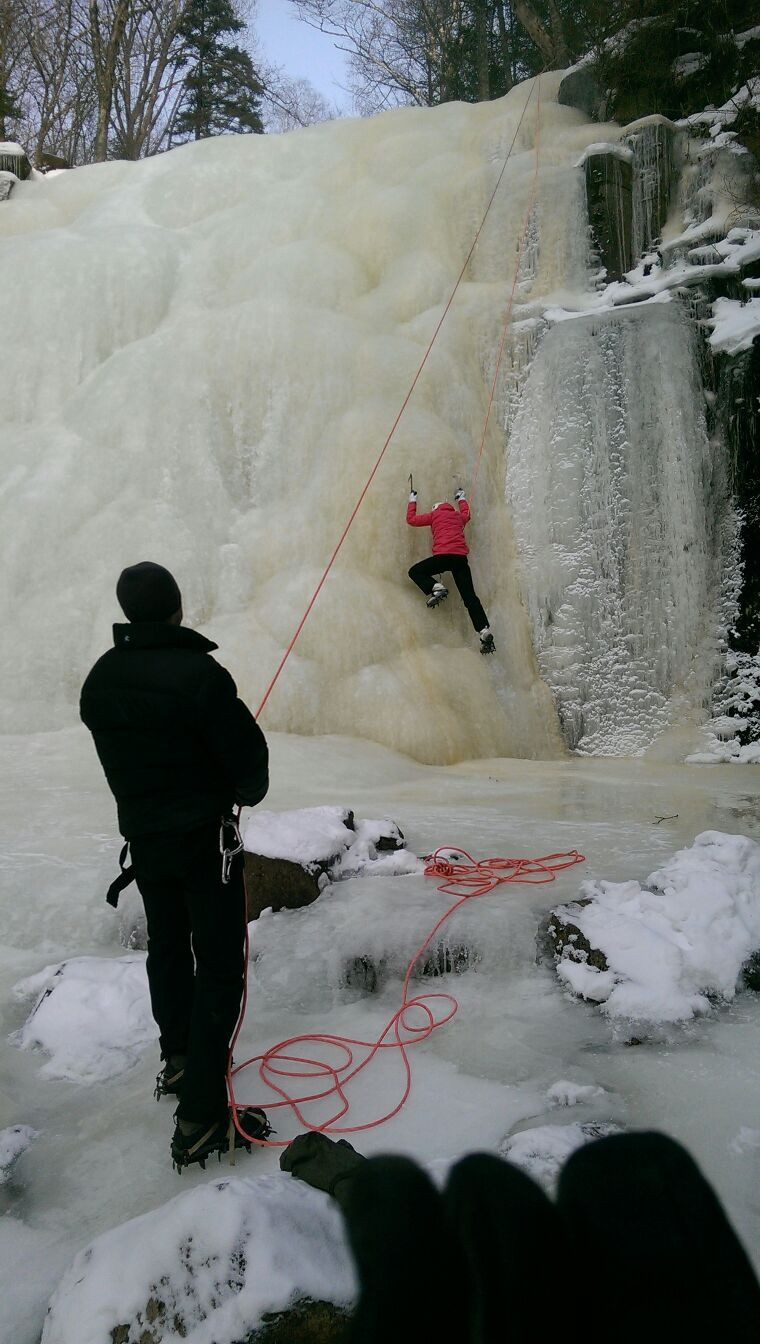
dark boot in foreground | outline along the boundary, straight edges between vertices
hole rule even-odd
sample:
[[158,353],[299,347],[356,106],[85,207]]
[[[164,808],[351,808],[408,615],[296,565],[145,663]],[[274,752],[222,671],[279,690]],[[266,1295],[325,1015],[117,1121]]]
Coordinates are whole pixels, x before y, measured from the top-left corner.
[[[472,1154],[459,1161],[451,1170],[443,1196],[451,1226],[455,1229],[465,1272],[468,1327],[463,1338],[470,1344],[494,1344],[502,1340],[526,1340],[543,1338],[542,1322],[549,1339],[557,1303],[547,1301],[547,1277],[571,1262],[571,1245],[559,1213],[541,1188],[522,1171],[493,1155]],[[560,1334],[566,1344],[580,1337],[573,1329],[571,1313],[563,1313]]]
[[361,1288],[350,1337],[353,1344],[463,1344],[467,1340],[463,1297],[465,1276],[453,1229],[449,1224],[443,1200],[424,1171],[413,1162],[402,1157],[375,1157],[367,1159],[349,1182],[343,1206],[350,1244],[357,1266]]
[[578,1247],[592,1248],[595,1312],[599,1320],[616,1320],[615,1337],[619,1341],[756,1339],[760,1314],[760,1287],[747,1255],[739,1241],[716,1194],[686,1150],[664,1134],[644,1132],[606,1137],[572,1154],[559,1178],[558,1206]]

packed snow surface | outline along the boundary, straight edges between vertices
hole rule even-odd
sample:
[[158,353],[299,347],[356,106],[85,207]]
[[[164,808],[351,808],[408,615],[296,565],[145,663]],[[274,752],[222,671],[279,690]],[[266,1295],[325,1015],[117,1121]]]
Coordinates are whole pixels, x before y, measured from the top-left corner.
[[300,1296],[347,1306],[355,1295],[354,1273],[338,1206],[325,1195],[286,1175],[215,1180],[178,1195],[165,1205],[104,1234],[78,1254],[55,1292],[42,1334],[42,1344],[104,1344],[117,1326],[141,1319],[147,1326],[146,1307],[151,1297],[163,1303],[161,1339],[182,1338],[189,1344],[239,1344],[268,1312],[283,1310]]
[[600,1122],[580,1122],[565,1125],[551,1124],[523,1130],[504,1142],[499,1148],[500,1154],[551,1191],[562,1168],[573,1152],[589,1143],[620,1131],[620,1127],[612,1123]]
[[643,884],[633,880],[627,882],[585,881],[580,892],[590,904],[569,906],[565,913],[594,948],[604,952],[609,969],[597,970],[566,944],[557,966],[559,976],[574,992],[601,1004],[608,1017],[655,1023],[684,1021],[708,1010],[712,1000],[733,1000],[742,967],[760,947],[760,846],[750,838],[711,831],[698,835],[692,847],[679,851]]
[[[487,761],[444,768],[425,767],[377,746],[336,736],[306,739],[272,734],[270,811],[350,804],[358,816],[396,819],[416,854],[459,845],[478,857],[543,854],[578,846],[587,857],[585,867],[562,873],[550,887],[507,887],[467,905],[442,931],[444,953],[469,948],[476,954],[455,973],[415,983],[414,989],[455,993],[460,1010],[450,1023],[411,1051],[413,1082],[408,1102],[396,1118],[356,1140],[363,1152],[404,1152],[443,1171],[465,1151],[493,1150],[520,1131],[557,1123],[567,1103],[576,1122],[662,1128],[685,1142],[716,1186],[749,1249],[760,1245],[755,1189],[758,1149],[737,1135],[757,1128],[759,1002],[751,993],[691,1023],[688,1041],[675,1029],[634,1050],[617,1041],[595,1007],[569,999],[551,968],[536,964],[536,931],[550,906],[577,897],[580,877],[617,882],[640,880],[707,828],[760,838],[757,808],[741,772],[717,765],[709,771],[642,760]],[[76,1255],[95,1238],[143,1214],[157,1214],[134,1255],[148,1272],[165,1265],[173,1286],[183,1282],[175,1251],[163,1243],[160,1210],[179,1193],[203,1191],[220,1177],[278,1177],[276,1150],[239,1155],[236,1167],[189,1171],[179,1181],[168,1159],[174,1105],[152,1100],[159,1045],[120,1035],[130,996],[103,1009],[106,986],[125,988],[119,918],[103,899],[119,860],[115,810],[87,735],[80,729],[0,740],[0,828],[3,834],[2,944],[0,948],[0,1129],[28,1125],[39,1133],[0,1196],[1,1344],[39,1344],[47,1303]],[[251,1005],[236,1054],[241,1061],[292,1035],[312,1031],[372,1039],[398,1007],[404,970],[422,938],[448,906],[435,881],[418,874],[339,881],[307,909],[266,916],[252,925]],[[73,996],[58,1030],[82,1056],[66,1079],[43,1072],[52,1056],[10,1042],[50,982],[61,982],[32,1018],[66,1000],[66,975],[53,972],[65,962],[71,969]],[[127,1234],[114,1242],[123,1260],[97,1257],[109,1277],[80,1287],[110,1320],[140,1296],[126,1256]],[[374,1119],[398,1099],[404,1080],[398,1058],[379,1059],[351,1097],[356,1119]],[[119,1066],[104,1081],[85,1082],[108,1034]],[[85,1318],[58,1297],[55,1318],[71,1323],[66,1344],[81,1344]],[[240,1101],[269,1101],[254,1067],[239,1076]],[[84,1021],[84,958],[102,967],[89,984],[93,1012]],[[375,991],[353,973],[357,959],[382,969]],[[275,1112],[279,1139],[297,1132],[299,1122]],[[14,984],[42,976],[30,999],[14,997]],[[140,1022],[148,1023],[147,987],[143,978]],[[204,1224],[200,1233],[210,1247],[214,1228]]]
[[131,1067],[147,1047],[158,1039],[158,1032],[151,1013],[145,971],[145,956],[139,952],[116,960],[82,956],[49,967],[17,984],[14,992],[20,998],[39,995],[31,1014],[16,1036],[16,1042],[22,1049],[41,1049],[48,1057],[40,1072],[46,1077],[71,1079],[83,1083],[102,1081]]

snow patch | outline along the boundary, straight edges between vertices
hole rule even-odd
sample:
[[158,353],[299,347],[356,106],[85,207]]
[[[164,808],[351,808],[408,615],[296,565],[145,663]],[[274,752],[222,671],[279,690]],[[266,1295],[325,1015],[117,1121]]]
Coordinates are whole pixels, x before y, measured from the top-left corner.
[[[256,810],[245,819],[241,830],[246,850],[265,857],[286,860],[306,866],[326,864],[330,861],[329,876],[333,880],[364,874],[395,876],[421,872],[424,866],[418,857],[403,847],[403,835],[395,823],[385,820],[358,820],[352,829],[346,823],[348,810],[334,805],[277,812]],[[382,839],[391,840],[399,847],[383,853]]]
[[546,1097],[553,1105],[568,1107],[598,1099],[607,1094],[604,1088],[594,1084],[580,1084],[567,1080],[558,1080],[547,1089]]
[[37,995],[37,1001],[27,1021],[11,1039],[21,1049],[41,1049],[50,1056],[39,1072],[45,1077],[64,1078],[89,1085],[116,1076],[135,1064],[148,1046],[158,1039],[158,1031],[151,1013],[145,969],[145,954],[134,953],[121,958],[80,957],[49,966],[15,985],[14,993],[21,998]]
[[639,882],[588,881],[581,885],[581,896],[590,902],[562,908],[592,947],[604,953],[609,969],[603,972],[587,964],[582,955],[566,945],[556,966],[559,977],[572,991],[603,1005],[603,1012],[611,1018],[653,1023],[680,1023],[708,1010],[712,999],[733,1000],[742,967],[760,946],[760,845],[745,836],[708,831],[698,835],[692,847],[679,851],[642,886]]
[[77,1255],[53,1296],[42,1336],[42,1344],[103,1344],[118,1325],[145,1321],[145,1309],[151,1297],[163,1304],[167,1340],[182,1337],[189,1344],[230,1344],[248,1336],[265,1313],[281,1311],[302,1297],[348,1306],[356,1295],[353,1271],[339,1210],[329,1197],[285,1175],[214,1181],[181,1194],[161,1207],[103,1234]]
[[720,296],[712,305],[713,316],[705,321],[713,329],[709,341],[711,349],[733,355],[749,349],[760,332],[760,298],[752,298],[746,303]]
[[546,1125],[524,1130],[504,1141],[499,1148],[500,1154],[541,1184],[551,1189],[555,1183],[563,1166],[573,1152],[591,1142],[609,1135],[622,1132],[620,1127],[610,1122],[585,1122],[566,1125]]

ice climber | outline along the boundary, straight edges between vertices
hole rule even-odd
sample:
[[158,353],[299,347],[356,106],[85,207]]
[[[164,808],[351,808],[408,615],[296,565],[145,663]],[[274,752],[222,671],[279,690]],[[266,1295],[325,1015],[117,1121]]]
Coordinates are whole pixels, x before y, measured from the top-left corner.
[[[245,898],[242,845],[232,815],[233,804],[253,806],[268,792],[268,751],[265,737],[238,695],[231,675],[210,656],[217,645],[182,623],[182,599],[174,577],[160,565],[145,561],[122,571],[115,594],[129,622],[113,626],[114,644],[94,665],[81,690],[80,710],[117,803],[119,827],[127,842],[120,858],[122,874],[112,885],[108,899],[116,905],[118,893],[135,877],[145,908],[148,937],[147,973],[153,1014],[159,1028],[163,1067],[156,1081],[156,1098],[171,1094],[179,1098],[170,1153],[178,1170],[234,1143],[250,1147],[232,1127],[225,1086],[229,1043],[238,1018],[243,990]],[[266,1137],[269,1129],[265,1112],[252,1108],[239,1113],[243,1128],[254,1137]],[[132,868],[125,867],[129,849]]]
[[446,500],[435,504],[431,512],[417,515],[417,492],[412,488],[407,507],[407,524],[417,527],[431,527],[433,538],[432,555],[409,568],[408,575],[427,597],[427,607],[434,608],[448,596],[448,590],[440,580],[440,575],[445,572],[451,573],[474,628],[479,635],[481,654],[492,654],[495,647],[487,616],[475,591],[467,557],[469,550],[463,531],[470,518],[470,509],[461,487],[455,494],[456,508]]

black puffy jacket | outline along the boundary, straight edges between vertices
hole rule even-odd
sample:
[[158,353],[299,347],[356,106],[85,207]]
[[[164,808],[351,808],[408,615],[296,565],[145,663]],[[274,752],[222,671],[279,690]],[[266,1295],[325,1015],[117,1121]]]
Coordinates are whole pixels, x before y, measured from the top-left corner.
[[192,629],[161,622],[114,625],[114,647],[99,659],[84,682],[80,700],[80,716],[93,735],[96,749],[117,804],[120,829],[125,838],[156,832],[186,830],[229,813],[234,803],[254,806],[268,791],[268,750],[264,735],[240,698],[231,675],[208,655],[218,646]]

